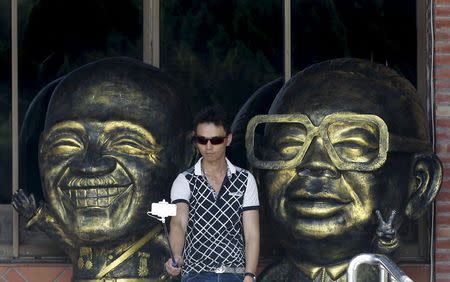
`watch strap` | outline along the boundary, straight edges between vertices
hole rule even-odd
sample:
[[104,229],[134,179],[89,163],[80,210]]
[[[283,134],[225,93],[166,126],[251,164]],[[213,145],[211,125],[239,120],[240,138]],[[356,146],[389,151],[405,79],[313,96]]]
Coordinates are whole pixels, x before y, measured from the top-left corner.
[[246,272],[245,274],[244,272],[244,276],[249,276],[255,280],[256,282],[256,275],[255,274],[250,272]]

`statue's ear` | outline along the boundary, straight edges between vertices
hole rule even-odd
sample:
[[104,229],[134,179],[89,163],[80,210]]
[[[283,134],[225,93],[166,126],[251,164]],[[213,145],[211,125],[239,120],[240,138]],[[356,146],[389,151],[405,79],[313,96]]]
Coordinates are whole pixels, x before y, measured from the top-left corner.
[[185,134],[185,157],[184,162],[185,168],[187,168],[193,166],[199,157],[200,155],[196,146],[194,142],[193,143],[193,138],[195,133],[192,131],[190,131]]
[[412,192],[408,200],[405,211],[405,214],[412,219],[416,219],[423,214],[428,206],[435,198],[440,188],[442,180],[442,164],[435,154],[422,154],[416,155],[412,170],[415,177],[410,183]]

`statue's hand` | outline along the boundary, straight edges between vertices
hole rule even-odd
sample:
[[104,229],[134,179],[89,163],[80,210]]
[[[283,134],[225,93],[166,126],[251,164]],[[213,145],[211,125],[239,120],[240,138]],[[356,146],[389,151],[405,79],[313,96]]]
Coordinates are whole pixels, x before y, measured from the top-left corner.
[[28,197],[22,189],[19,189],[17,192],[13,193],[12,198],[12,204],[17,211],[17,212],[23,216],[28,220],[32,218],[36,213],[38,207],[37,205],[33,194],[30,194]]
[[392,211],[387,221],[384,221],[380,211],[376,209],[376,213],[378,220],[378,226],[376,230],[376,236],[377,234],[376,243],[377,251],[382,252],[380,253],[388,254],[392,255],[398,249],[399,245],[399,239],[397,236],[397,231],[393,225],[394,219],[397,213],[395,210]]
[[393,222],[395,217],[397,213],[394,209],[392,212],[387,221],[384,221],[380,211],[376,209],[376,213],[378,220],[378,226],[376,232],[378,237],[381,238],[390,240],[396,237],[396,231],[394,227],[393,226]]

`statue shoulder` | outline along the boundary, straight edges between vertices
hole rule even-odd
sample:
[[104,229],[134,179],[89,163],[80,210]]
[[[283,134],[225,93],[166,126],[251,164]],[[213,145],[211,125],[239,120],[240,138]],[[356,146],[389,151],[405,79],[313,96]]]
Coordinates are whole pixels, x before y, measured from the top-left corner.
[[[258,276],[258,281],[294,281],[292,275],[294,272],[297,277],[300,272],[296,270],[295,266],[291,264],[288,260],[284,259],[274,263],[265,268],[263,272]],[[299,281],[308,281],[306,276],[304,279]]]

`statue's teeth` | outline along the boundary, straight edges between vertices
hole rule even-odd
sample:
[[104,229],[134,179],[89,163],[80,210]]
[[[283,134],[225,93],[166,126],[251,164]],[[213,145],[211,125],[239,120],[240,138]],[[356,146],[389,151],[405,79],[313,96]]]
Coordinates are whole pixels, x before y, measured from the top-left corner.
[[87,194],[85,189],[78,189],[80,190],[76,190],[76,197],[79,198],[86,198],[86,194]]
[[103,207],[105,207],[109,205],[112,199],[111,198],[113,197],[101,197],[103,198],[98,198],[98,206]]
[[86,199],[77,199],[76,202],[77,202],[77,206],[80,207],[86,207]]
[[86,201],[88,206],[98,206],[97,201],[97,199],[95,198],[88,198]]
[[86,194],[87,198],[96,198],[98,195],[98,189],[90,189],[86,191]]
[[104,197],[108,196],[108,189],[104,188],[95,189],[97,190],[97,195],[100,197]]
[[111,187],[109,188],[98,188],[80,189],[76,189],[64,190],[64,194],[79,207],[86,207],[90,206],[105,207],[109,206],[115,199],[118,195],[124,192],[128,187]]
[[110,195],[114,195],[118,194],[118,188],[109,188],[108,191],[109,196]]

